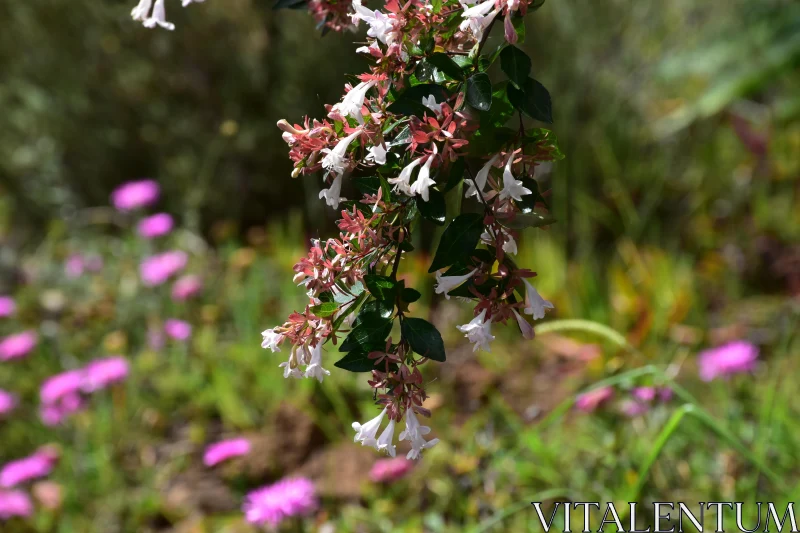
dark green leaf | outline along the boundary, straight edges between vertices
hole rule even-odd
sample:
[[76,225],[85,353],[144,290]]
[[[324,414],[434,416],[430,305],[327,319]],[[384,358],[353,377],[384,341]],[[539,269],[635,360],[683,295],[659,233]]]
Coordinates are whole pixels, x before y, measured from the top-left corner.
[[434,72],[436,67],[429,61],[420,61],[417,66],[414,72],[418,80],[425,82],[429,82],[434,80]]
[[429,190],[429,202],[424,202],[420,196],[416,200],[417,206],[422,216],[438,225],[444,225],[446,218],[446,210],[444,197],[442,193],[435,189],[431,188]]
[[540,152],[547,149],[550,160],[556,161],[564,159],[564,155],[561,151],[558,145],[558,141],[556,135],[550,130],[542,128],[531,129],[527,131],[524,140],[527,143],[535,143]]
[[546,88],[540,83],[532,78],[528,78],[521,90],[512,86],[508,86],[508,94],[510,102],[524,113],[534,119],[549,123],[552,123],[552,107],[550,95]]
[[421,117],[430,110],[422,104],[422,99],[432,95],[434,96],[437,102],[442,102],[447,98],[447,94],[445,90],[442,86],[434,84],[420,84],[407,89],[387,108],[389,112],[404,115],[414,115]]
[[531,68],[531,61],[527,54],[515,46],[508,46],[502,50],[500,55],[501,69],[507,75],[511,81],[519,87],[523,87],[530,74]]
[[[506,127],[500,128],[493,128],[490,126],[478,130],[473,136],[467,147],[471,155],[483,157],[487,154],[497,153],[505,145],[514,139],[518,131]],[[514,88],[509,85],[509,89]]]
[[412,288],[404,288],[401,294],[402,300],[407,303],[412,303],[417,301],[421,296],[420,292]]
[[326,318],[336,313],[339,308],[339,304],[334,302],[325,302],[318,305],[311,307],[311,312],[318,317],[322,318]]
[[459,158],[450,165],[444,192],[448,192],[457,186],[462,182],[464,177],[465,163],[464,158]]
[[[349,352],[341,359],[334,364],[336,367],[353,372],[371,372],[375,367],[375,359],[369,359],[368,356],[370,350],[360,348]],[[384,348],[377,348],[380,350]]]
[[371,295],[380,300],[393,300],[396,294],[395,287],[396,289],[397,282],[388,277],[372,274],[368,274],[364,276],[364,281]]
[[359,347],[380,345],[384,341],[391,331],[393,322],[391,320],[375,321],[369,320],[355,327],[345,339],[339,349],[340,352],[347,352]]
[[403,337],[408,341],[411,347],[416,353],[420,355],[436,361],[444,362],[446,357],[443,342],[440,334],[436,328],[430,323],[423,319],[417,318],[405,318],[402,322],[401,329]]
[[494,85],[492,96],[492,106],[490,110],[485,112],[480,113],[480,121],[482,129],[490,126],[493,128],[502,128],[516,112],[515,108],[509,101],[507,94],[507,88],[508,82],[504,82]]
[[481,72],[474,75],[467,79],[466,86],[466,101],[472,106],[481,111],[488,111],[492,103],[492,87],[490,79],[486,74]]
[[464,77],[464,73],[461,67],[452,60],[447,54],[440,52],[431,55],[426,61],[451,78],[458,80],[462,80]]
[[[371,300],[362,306],[361,311],[353,325],[359,325],[363,319],[363,321],[369,321],[373,320],[375,316],[379,317],[384,320],[389,320],[394,310],[394,305],[393,301],[385,300],[376,300]],[[365,317],[362,319],[362,314]]]
[[460,214],[448,225],[441,238],[434,258],[428,272],[433,272],[467,258],[474,250],[484,230],[483,214],[474,213]]

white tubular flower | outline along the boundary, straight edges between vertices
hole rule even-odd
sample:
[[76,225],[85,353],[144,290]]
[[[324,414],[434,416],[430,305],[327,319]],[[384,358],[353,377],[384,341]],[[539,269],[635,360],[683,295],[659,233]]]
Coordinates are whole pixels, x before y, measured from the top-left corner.
[[142,21],[146,20],[150,12],[152,4],[152,0],[140,0],[139,4],[132,10],[131,15],[133,20]]
[[525,279],[523,279],[526,289],[526,305],[524,312],[532,315],[533,319],[536,320],[544,318],[546,313],[546,309],[554,309],[554,305],[541,297],[536,289]]
[[381,144],[369,148],[367,157],[364,159],[369,162],[373,162],[378,165],[382,165],[386,164],[387,152],[386,148]]
[[501,200],[512,198],[517,201],[522,201],[522,195],[532,194],[532,191],[522,186],[522,181],[515,179],[511,172],[511,166],[514,158],[513,153],[509,158],[503,173],[503,188],[500,193],[499,196]]
[[419,458],[422,450],[431,448],[439,442],[438,437],[429,441],[425,441],[423,436],[431,432],[429,426],[421,426],[412,409],[408,408],[405,414],[406,424],[406,429],[400,434],[399,441],[407,440],[411,442],[412,449],[407,455],[407,459],[411,460]]
[[373,11],[361,5],[361,0],[354,0],[352,4],[355,12],[352,16],[353,22],[356,25],[358,20],[362,20],[367,23],[370,27],[367,33],[368,36],[375,38],[387,45],[391,45],[394,40],[392,18],[378,10]]
[[166,20],[164,4],[166,0],[155,0],[151,16],[143,21],[143,25],[148,28],[153,28],[157,25],[168,30],[174,30],[175,26]]
[[395,427],[396,424],[394,419],[390,419],[389,423],[380,436],[377,442],[378,451],[383,451],[391,457],[395,457],[396,453],[396,448],[393,444],[393,439]]
[[321,151],[326,154],[321,163],[322,167],[330,171],[340,175],[347,169],[347,160],[346,156],[347,148],[354,139],[361,134],[361,130],[359,129],[338,142],[333,149],[326,148]]
[[436,277],[437,283],[434,288],[436,294],[445,294],[446,299],[450,300],[449,292],[468,280],[473,276],[477,269],[474,269],[470,272],[461,276],[444,276],[439,272],[436,273]]
[[273,329],[269,329],[262,332],[263,339],[261,345],[262,348],[266,349],[270,349],[273,353],[281,351],[279,345],[283,339],[283,335],[276,332],[274,328]]
[[415,195],[419,194],[425,202],[429,201],[429,189],[431,185],[435,185],[435,181],[430,178],[430,169],[434,158],[437,153],[437,148],[435,144],[433,144],[433,153],[430,155],[421,169],[415,182],[411,187],[411,195]]
[[363,446],[372,446],[378,449],[378,443],[375,437],[380,426],[383,418],[387,410],[385,407],[378,416],[363,424],[363,425],[357,422],[352,422],[352,428],[357,432],[354,438],[354,442],[361,442]]
[[516,309],[511,309],[514,315],[524,338],[529,340],[534,338],[535,334],[533,327],[525,318],[520,315]]
[[465,9],[461,16],[466,19],[460,25],[461,31],[470,31],[476,40],[481,40],[485,31],[500,11],[499,7],[493,10],[494,4],[494,0],[486,0],[487,1],[475,5]]
[[322,341],[319,341],[317,345],[312,349],[310,362],[306,369],[304,376],[307,378],[316,378],[321,384],[325,375],[330,375],[330,371],[322,368]]
[[476,352],[480,349],[490,352],[490,348],[489,343],[495,339],[491,332],[491,321],[485,321],[486,308],[480,314],[467,324],[456,327],[474,344],[473,351]]
[[283,368],[284,372],[283,373],[284,378],[288,378],[290,377],[298,379],[304,377],[303,372],[299,369],[299,365],[304,361],[297,359],[298,351],[301,352],[306,349],[305,346],[298,347],[293,345],[289,359],[285,362],[280,364],[278,368]]
[[398,190],[404,194],[412,197],[410,182],[411,176],[414,170],[421,162],[422,158],[418,158],[407,165],[396,178],[389,178],[387,182],[394,185],[393,190],[397,191]]
[[332,183],[330,188],[322,189],[319,194],[319,198],[325,198],[326,204],[335,209],[337,209],[341,198],[342,174],[337,174]]
[[375,85],[375,80],[367,82],[361,82],[350,90],[345,96],[342,102],[334,105],[332,109],[357,120],[359,124],[363,125],[364,121],[362,109],[367,91]]
[[[465,194],[465,197],[470,197],[478,194],[479,191],[482,195],[487,182],[488,176],[491,169],[501,155],[496,153],[480,170],[475,177],[474,184],[472,180],[468,182],[468,188]],[[475,186],[477,183],[477,189]]]
[[[501,230],[506,239],[502,247],[503,251],[508,254],[516,255],[518,253],[518,249],[517,244],[514,238],[508,233],[504,230]],[[493,239],[487,228],[482,234],[481,237],[481,241],[487,244],[493,244]]]
[[442,104],[437,103],[435,99],[434,95],[430,95],[422,98],[422,104],[429,109],[435,113],[437,117],[442,116]]

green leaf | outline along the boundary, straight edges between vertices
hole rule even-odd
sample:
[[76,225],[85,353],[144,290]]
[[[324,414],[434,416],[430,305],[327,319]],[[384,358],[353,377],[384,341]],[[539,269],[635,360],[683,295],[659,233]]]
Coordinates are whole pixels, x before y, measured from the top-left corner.
[[401,297],[404,302],[408,303],[412,303],[417,301],[421,296],[420,292],[412,288],[404,288],[401,293]]
[[446,209],[444,195],[436,189],[430,188],[429,191],[429,201],[427,202],[423,201],[421,197],[416,199],[417,206],[422,216],[438,225],[444,225],[446,218]]
[[344,321],[351,313],[356,311],[368,297],[370,295],[366,292],[362,292],[355,300],[346,312],[342,313],[334,320],[333,325],[333,329],[336,330],[340,327]]
[[450,165],[444,192],[448,192],[459,185],[464,179],[465,161],[463,157],[458,159]]
[[461,67],[452,60],[446,53],[439,52],[431,55],[427,60],[432,65],[449,77],[458,80],[463,80],[464,76],[464,73]]
[[504,82],[494,85],[492,96],[492,106],[489,112],[480,112],[480,123],[482,128],[489,126],[493,128],[502,128],[516,112],[515,108],[509,101],[507,94],[507,88],[508,82]]
[[466,213],[458,216],[446,228],[441,238],[434,258],[428,273],[433,272],[467,258],[472,253],[479,241],[484,229],[483,214],[475,213]]
[[[526,36],[525,19],[519,12],[515,12],[514,16],[512,18],[512,24],[517,34],[518,38],[517,43],[522,44],[525,40]],[[544,0],[541,0],[538,6],[534,10],[541,6],[544,2]],[[529,4],[528,8],[529,12],[531,10],[531,6]],[[535,4],[537,0],[534,0]]]
[[318,305],[311,307],[311,312],[318,317],[322,318],[326,318],[336,313],[339,309],[339,304],[335,302],[325,302]]
[[526,214],[518,214],[513,220],[507,219],[498,219],[501,224],[512,229],[517,229],[532,228],[550,225],[556,222],[556,219],[548,213],[541,213],[534,212]]
[[[393,301],[387,300],[379,300],[375,299],[368,302],[362,306],[361,311],[353,324],[357,326],[363,321],[367,321],[374,320],[375,315],[376,316],[384,320],[390,319],[394,309],[394,305]],[[363,314],[365,318],[361,318]]]
[[492,84],[487,74],[481,72],[474,75],[467,79],[466,86],[466,101],[475,108],[482,111],[489,111],[492,101]]
[[334,366],[353,372],[369,372],[375,369],[375,359],[369,359],[368,356],[369,352],[374,350],[363,349],[359,348],[349,352],[341,359],[333,364]]
[[422,103],[423,98],[433,95],[437,102],[442,102],[447,98],[447,94],[445,90],[442,86],[435,84],[420,84],[409,88],[402,93],[387,109],[389,112],[402,115],[415,115],[421,118],[428,110]]
[[527,130],[524,138],[523,139],[526,144],[531,143],[535,144],[539,150],[547,150],[549,156],[551,160],[556,161],[562,160],[565,156],[561,151],[558,145],[558,141],[556,135],[550,130],[542,128],[534,128],[536,129]]
[[355,327],[345,339],[339,349],[340,352],[347,352],[360,347],[380,345],[384,341],[391,331],[393,322],[392,320],[369,320]]
[[444,362],[446,358],[443,341],[439,331],[430,323],[423,319],[417,318],[405,318],[402,322],[401,327],[402,335],[409,343],[414,352],[420,355],[436,361]]
[[372,274],[368,274],[364,276],[364,281],[371,295],[380,300],[394,300],[396,293],[395,289],[397,284],[397,282],[389,277]]
[[531,61],[527,54],[515,46],[507,46],[500,54],[501,69],[517,87],[523,87],[530,74],[531,68]]
[[500,151],[502,147],[513,140],[517,136],[517,131],[507,127],[499,128],[492,128],[491,126],[480,129],[475,133],[467,146],[471,155],[478,157],[485,157],[486,154],[492,154]]
[[508,94],[510,102],[524,113],[534,119],[549,123],[552,123],[552,105],[550,95],[546,88],[539,82],[531,78],[527,78],[521,90],[511,85],[508,88]]

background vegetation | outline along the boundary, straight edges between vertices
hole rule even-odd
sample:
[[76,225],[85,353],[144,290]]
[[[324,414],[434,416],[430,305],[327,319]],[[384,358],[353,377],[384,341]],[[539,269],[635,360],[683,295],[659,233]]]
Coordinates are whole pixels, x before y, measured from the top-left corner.
[[[310,475],[323,496],[323,509],[305,528],[328,523],[338,531],[535,531],[530,500],[617,501],[796,501],[800,498],[797,375],[800,278],[800,4],[784,0],[691,2],[552,0],[528,20],[526,50],[534,60],[534,73],[553,93],[555,130],[566,159],[537,174],[551,194],[557,225],[528,235],[520,247],[520,264],[536,265],[540,292],[557,306],[534,342],[499,342],[492,353],[475,355],[456,333],[466,309],[426,293],[418,304],[449,338],[448,362],[431,381],[434,432],[443,440],[407,478],[387,487],[369,483],[365,475],[376,456],[350,444],[350,422],[370,413],[370,394],[355,377],[339,371],[323,384],[282,380],[277,358],[259,348],[260,334],[301,303],[303,294],[291,282],[291,267],[305,249],[307,237],[331,233],[316,177],[293,179],[276,121],[318,115],[341,94],[345,73],[361,72],[350,34],[321,36],[304,11],[271,11],[268,3],[231,0],[170,9],[176,32],[147,31],[127,19],[128,3],[88,1],[61,3],[38,1],[0,4],[0,108],[0,294],[13,294],[20,310],[0,323],[0,334],[34,328],[40,337],[36,351],[24,360],[0,363],[0,387],[20,394],[21,407],[0,425],[0,459],[3,463],[55,442],[63,454],[53,477],[64,489],[63,505],[38,511],[34,520],[3,523],[2,531],[247,531],[238,509],[244,491],[288,474]],[[128,383],[93,399],[89,408],[55,429],[41,426],[36,410],[39,384],[51,374],[115,352],[126,355],[134,366]],[[157,179],[165,192],[158,208],[175,214],[182,227],[158,245],[137,239],[128,220],[107,208],[109,193],[121,182],[145,176]],[[628,419],[611,408],[586,416],[570,408],[577,391],[611,378],[623,398],[631,386],[677,381],[679,395],[642,416]],[[201,300],[178,305],[161,289],[145,289],[138,280],[138,262],[155,247],[188,250],[190,271],[202,274],[206,285]],[[702,349],[743,337],[761,347],[760,366],[754,374],[704,384],[697,376],[696,355]],[[255,443],[252,454],[213,471],[200,466],[203,445],[224,436],[244,434]],[[191,341],[149,348],[148,331],[174,315],[194,325]],[[73,253],[101,255],[103,271],[68,280],[63,263]],[[408,277],[422,277],[431,259],[417,253],[406,267]],[[613,332],[562,319],[583,319],[611,327]]]

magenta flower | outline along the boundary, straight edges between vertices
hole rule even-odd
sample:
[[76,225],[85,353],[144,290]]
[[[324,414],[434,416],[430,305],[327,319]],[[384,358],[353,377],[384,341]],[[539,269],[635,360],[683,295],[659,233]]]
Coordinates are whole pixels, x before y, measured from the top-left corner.
[[188,339],[191,335],[192,327],[188,322],[176,319],[169,319],[165,321],[164,330],[168,336],[175,340],[183,341]]
[[14,313],[16,309],[16,305],[14,301],[11,297],[7,296],[0,296],[0,317],[6,317],[10,316]]
[[575,403],[575,407],[579,410],[585,412],[591,412],[597,409],[601,405],[612,399],[614,393],[612,387],[602,387],[577,396]]
[[16,406],[17,402],[16,397],[12,394],[4,390],[0,389],[0,416],[5,415],[13,411]]
[[249,493],[245,498],[243,509],[247,521],[256,525],[263,525],[267,524],[276,528],[284,519],[297,516],[306,516],[310,514],[317,508],[318,504],[313,483],[307,478],[291,478],[282,480],[272,485],[261,488]]
[[149,239],[159,237],[167,234],[173,229],[173,219],[171,215],[164,213],[158,213],[143,219],[138,223],[137,230],[141,237]]
[[395,481],[405,476],[414,466],[414,461],[409,460],[404,457],[398,457],[389,459],[380,459],[376,461],[371,470],[369,476],[372,481],[376,482],[387,483]]
[[4,488],[11,488],[21,483],[31,480],[47,476],[51,473],[59,457],[50,450],[40,450],[27,457],[7,463],[0,471],[0,486]]
[[673,394],[674,394],[672,389],[668,387],[663,387],[658,390],[658,396],[660,401],[665,403],[669,402],[673,398]]
[[637,387],[633,389],[632,394],[637,400],[644,402],[652,402],[656,397],[657,393],[657,389],[654,387],[645,386],[647,387]]
[[24,491],[18,490],[0,490],[0,520],[7,520],[14,517],[30,517],[33,513],[33,505],[29,497]]
[[40,408],[40,417],[45,425],[51,426],[59,424],[69,415],[81,409],[84,403],[80,394],[80,390],[85,378],[84,370],[71,370],[49,377],[42,385],[40,391],[40,397],[42,404]]
[[84,261],[83,257],[79,254],[72,254],[66,259],[64,266],[65,273],[67,277],[72,278],[78,278],[83,274],[85,267]]
[[758,355],[758,347],[746,341],[735,341],[722,346],[701,352],[698,361],[700,378],[705,381],[710,381],[718,377],[750,372],[755,368]]
[[82,388],[84,392],[90,393],[107,387],[115,383],[123,381],[127,378],[129,371],[129,366],[127,360],[120,356],[106,358],[93,361],[86,366],[83,373]]
[[169,251],[164,253],[152,256],[145,259],[140,265],[140,274],[144,284],[150,286],[154,286],[162,284],[175,274],[185,267],[188,260],[187,254],[182,251]]
[[192,275],[187,275],[178,279],[173,286],[171,296],[174,301],[184,301],[194,296],[200,292],[202,288],[202,281],[198,276]]
[[251,448],[250,442],[246,439],[242,438],[237,438],[218,442],[207,447],[205,451],[203,460],[205,465],[209,467],[213,466],[231,458],[248,454]]
[[113,204],[119,211],[127,211],[150,205],[158,199],[160,190],[158,184],[152,180],[142,180],[125,183],[113,191],[111,198]]
[[15,334],[10,335],[4,338],[0,342],[0,361],[6,361],[23,357],[27,355],[37,345],[37,336],[35,332],[29,330]]
[[620,409],[623,414],[628,417],[636,417],[644,414],[649,410],[649,406],[647,403],[640,401],[628,399],[621,403]]
[[42,404],[40,407],[40,417],[43,423],[47,426],[53,426],[61,424],[68,416],[82,409],[85,403],[83,397],[77,393],[71,393],[63,396],[57,403],[51,404]]

